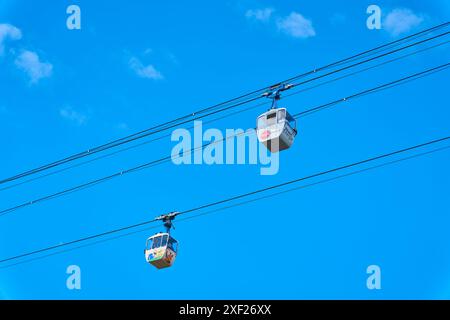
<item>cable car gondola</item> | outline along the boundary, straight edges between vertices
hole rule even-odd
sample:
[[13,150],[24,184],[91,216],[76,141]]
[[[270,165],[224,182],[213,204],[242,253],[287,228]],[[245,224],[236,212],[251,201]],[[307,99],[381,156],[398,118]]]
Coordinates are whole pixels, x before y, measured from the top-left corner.
[[279,87],[278,87],[276,91],[264,94],[264,96],[273,99],[272,108],[268,111],[260,115],[257,119],[257,134],[258,140],[262,143],[272,152],[278,152],[287,149],[292,145],[297,134],[296,120],[290,115],[286,108],[277,108],[276,103],[280,98],[280,92],[293,87],[289,85],[284,85]]
[[146,261],[150,264],[154,266],[159,269],[166,268],[172,266],[174,262],[177,255],[178,247],[178,242],[170,234],[170,230],[173,226],[172,221],[178,213],[171,213],[157,218],[157,220],[162,220],[166,228],[166,232],[160,232],[148,238],[146,243],[146,247],[144,251]]

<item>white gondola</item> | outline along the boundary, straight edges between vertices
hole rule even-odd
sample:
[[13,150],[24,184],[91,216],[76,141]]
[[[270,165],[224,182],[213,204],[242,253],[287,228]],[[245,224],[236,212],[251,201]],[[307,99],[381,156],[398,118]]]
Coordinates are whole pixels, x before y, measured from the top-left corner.
[[292,145],[297,134],[296,121],[287,111],[286,108],[274,108],[259,116],[257,120],[257,134],[258,140],[262,143],[272,152],[278,152],[287,149]]
[[177,253],[178,243],[175,239],[171,237],[169,233],[157,233],[147,239],[145,254],[146,261],[154,266],[159,269],[166,268],[172,266],[175,260]]

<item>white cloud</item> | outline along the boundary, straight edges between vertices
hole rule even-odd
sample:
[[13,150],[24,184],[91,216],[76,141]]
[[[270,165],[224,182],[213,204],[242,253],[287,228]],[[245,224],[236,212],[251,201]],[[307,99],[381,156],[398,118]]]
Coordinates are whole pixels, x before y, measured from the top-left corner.
[[407,32],[421,24],[424,20],[423,16],[416,15],[414,12],[409,9],[401,8],[397,8],[388,13],[383,22],[383,26],[385,30],[389,32],[391,35],[396,36]]
[[253,19],[261,21],[268,21],[271,17],[274,10],[273,8],[265,8],[263,9],[254,9],[247,10],[245,16],[250,19]]
[[296,12],[292,12],[289,16],[279,19],[277,23],[278,29],[293,37],[298,38],[307,38],[315,36],[316,34],[311,21],[307,19],[300,14]]
[[86,115],[79,112],[70,107],[65,107],[59,110],[59,112],[60,116],[78,125],[85,125],[87,122],[88,118]]
[[132,57],[129,61],[129,65],[132,70],[140,77],[145,78],[157,80],[163,79],[163,75],[152,65],[151,64],[146,66],[138,59],[136,57]]
[[22,38],[22,34],[21,30],[14,26],[9,24],[0,24],[0,55],[2,55],[4,51],[4,44],[7,39],[14,40],[18,40]]
[[23,71],[29,76],[31,83],[36,83],[43,78],[50,77],[53,69],[53,65],[47,62],[41,62],[39,56],[34,52],[25,50],[16,58],[15,63],[17,67]]

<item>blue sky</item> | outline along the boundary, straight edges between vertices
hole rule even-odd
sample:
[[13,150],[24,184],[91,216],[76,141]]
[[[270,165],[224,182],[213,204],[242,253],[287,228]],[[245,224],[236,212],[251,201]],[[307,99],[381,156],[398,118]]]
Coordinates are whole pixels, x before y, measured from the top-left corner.
[[[2,178],[57,159],[326,64],[448,20],[450,9],[447,1],[376,1],[383,11],[383,29],[368,31],[366,9],[373,1],[282,1],[178,1],[167,3],[152,1],[45,1],[3,0],[0,5],[0,133],[2,150],[0,174]],[[146,238],[159,228],[0,270],[0,298],[25,299],[76,299],[80,298],[143,299],[183,299],[420,298],[433,299],[450,298],[450,250],[448,190],[450,186],[449,151],[442,152],[176,224],[174,235],[180,242],[180,252],[174,267],[159,271],[146,264],[143,253]],[[170,163],[0,217],[0,259],[150,219],[164,212],[186,209],[437,138],[449,135],[448,70],[434,75],[312,115],[299,121],[299,134],[293,148],[282,152],[280,172],[274,176],[261,176],[255,165],[194,165],[176,166]],[[1,209],[145,162],[169,155],[174,143],[167,138],[110,158],[12,189],[0,191]],[[440,47],[281,101],[293,113],[447,62],[449,45]],[[265,106],[205,126],[220,128],[253,128],[256,116],[266,110]],[[382,290],[375,291],[366,289],[366,268],[373,263],[382,269]],[[66,267],[75,263],[82,269],[82,290],[66,289]],[[66,7],[77,3],[82,10],[82,30],[66,29]]]

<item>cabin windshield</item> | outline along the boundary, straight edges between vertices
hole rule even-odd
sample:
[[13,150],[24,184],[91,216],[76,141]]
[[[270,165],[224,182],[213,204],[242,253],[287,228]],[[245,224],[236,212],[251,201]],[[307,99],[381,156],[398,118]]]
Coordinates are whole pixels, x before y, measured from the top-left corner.
[[153,238],[151,238],[147,240],[146,249],[149,250],[152,248]]
[[153,249],[158,248],[161,246],[161,242],[162,238],[163,237],[159,236],[154,238],[153,239],[151,248]]
[[286,111],[285,109],[281,109],[279,110],[278,111],[278,118],[277,116],[278,123],[282,122],[286,120]]
[[169,237],[166,233],[165,235],[154,237],[147,240],[146,249],[148,250],[166,246],[168,243]]
[[163,246],[163,247],[167,245],[168,239],[168,235],[164,235],[162,238],[161,246]]

